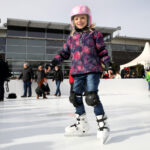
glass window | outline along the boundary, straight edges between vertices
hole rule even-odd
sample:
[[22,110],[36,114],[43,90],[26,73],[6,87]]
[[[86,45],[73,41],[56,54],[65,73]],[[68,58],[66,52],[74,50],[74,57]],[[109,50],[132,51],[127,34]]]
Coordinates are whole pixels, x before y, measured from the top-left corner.
[[12,26],[8,26],[7,34],[10,36],[26,36],[26,27]]
[[27,53],[41,54],[45,54],[45,47],[27,47]]
[[47,31],[47,38],[54,38],[59,39],[63,39],[63,30],[49,29]]
[[0,45],[5,45],[6,43],[6,38],[2,37],[0,37]]
[[11,38],[7,38],[7,45],[26,45],[26,40],[24,39],[19,39]]
[[48,54],[45,56],[45,60],[52,60],[55,56],[57,54]]
[[11,52],[12,53],[21,53],[25,54],[26,52],[26,47],[24,46],[7,46],[7,53]]
[[70,34],[70,31],[66,30],[64,32],[64,39],[67,39]]
[[67,40],[67,39],[69,35],[70,34],[64,34],[64,39]]
[[139,50],[138,46],[130,45],[126,45],[126,50],[130,50],[137,51]]
[[27,45],[30,46],[45,46],[45,40],[27,40]]
[[28,37],[45,37],[45,29],[39,28],[28,28]]
[[26,55],[24,54],[11,53],[7,53],[6,56],[7,59],[21,59],[25,60],[26,59]]
[[50,40],[47,40],[46,42],[46,46],[54,46],[58,47],[63,46],[63,41]]
[[5,51],[5,45],[0,45],[0,53],[4,53]]
[[49,54],[57,54],[60,49],[61,48],[51,47],[47,47],[46,49],[46,53]]
[[36,54],[35,53],[31,54],[27,54],[27,60],[44,60],[45,59],[45,55],[43,54],[44,55],[40,54]]
[[112,50],[117,50],[122,51],[120,50],[125,50],[125,45],[113,44],[112,45]]

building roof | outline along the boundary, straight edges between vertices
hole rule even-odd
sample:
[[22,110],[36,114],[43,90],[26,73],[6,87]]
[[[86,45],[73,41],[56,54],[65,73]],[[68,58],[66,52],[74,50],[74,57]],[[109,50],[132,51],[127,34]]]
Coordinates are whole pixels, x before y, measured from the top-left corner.
[[[67,30],[71,30],[70,25],[71,24],[63,23],[50,22],[42,21],[26,20],[20,19],[16,19],[8,18],[7,21],[7,26],[16,26],[29,27],[40,28],[55,29]],[[111,34],[116,31],[121,29],[121,27],[115,27],[117,28],[109,27],[97,27],[95,28],[103,33],[111,33]]]

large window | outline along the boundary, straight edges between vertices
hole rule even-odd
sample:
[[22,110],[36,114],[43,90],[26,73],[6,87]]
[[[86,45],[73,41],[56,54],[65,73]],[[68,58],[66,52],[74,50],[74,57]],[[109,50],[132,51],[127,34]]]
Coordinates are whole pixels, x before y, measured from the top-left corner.
[[7,53],[19,53],[26,54],[26,47],[24,46],[18,46],[20,45],[16,46],[11,46],[7,45]]
[[27,60],[44,60],[45,59],[45,55],[43,54],[36,54],[38,53],[31,54],[27,53]]
[[[53,59],[56,54],[61,50],[66,39],[70,33],[70,31],[66,30],[65,31],[56,29],[43,29],[39,28],[19,27],[9,26],[8,29],[7,33],[8,37],[4,39],[0,38],[0,52],[5,50],[5,46],[6,48],[6,56],[7,60],[12,63],[9,64],[12,71],[18,73],[23,69],[23,63],[28,61],[30,65],[31,64],[35,61],[36,68],[33,69],[37,70],[37,65],[40,63],[46,63],[47,60],[48,62]],[[69,71],[69,64],[67,67],[63,67],[63,72],[65,76],[67,76]]]
[[5,46],[4,45],[0,45],[0,53],[5,53]]
[[131,45],[127,45],[125,46],[126,50],[137,51],[139,50],[139,47],[137,46]]
[[45,56],[45,60],[52,60],[56,54],[48,54]]
[[6,38],[2,37],[0,37],[0,53],[5,53],[6,48],[5,50],[6,41]]
[[70,31],[66,30],[64,30],[64,35],[63,33],[64,36],[65,41],[66,40],[70,34]]
[[7,59],[10,59],[19,60],[17,59],[21,60],[25,60],[26,59],[26,55],[25,54],[11,53],[7,53],[6,55]]
[[26,57],[26,40],[24,39],[7,38],[7,56],[6,54],[7,59],[25,59]]
[[[27,53],[38,54],[44,54],[45,52],[45,40],[27,40]],[[37,59],[37,58],[38,57],[34,58]],[[32,57],[33,59],[33,56]]]
[[47,38],[52,38],[59,39],[63,39],[63,30],[49,29],[47,31]]
[[61,48],[53,47],[47,47],[46,49],[46,53],[49,54],[57,54],[57,53],[60,49]]
[[0,37],[0,45],[5,45],[6,43],[6,38],[4,37]]
[[47,40],[46,42],[46,46],[51,46],[62,47],[63,45],[63,40],[56,40],[58,41],[54,40]]
[[141,51],[141,46],[133,45],[117,44],[112,44],[112,50],[121,51]]
[[29,53],[36,54],[41,54],[45,53],[45,47],[40,47],[32,46],[28,46],[27,49],[27,53],[31,54]]
[[31,40],[33,39],[29,40],[28,38],[27,43],[27,45],[30,46],[45,46],[45,40]]
[[44,38],[45,36],[45,29],[39,28],[28,28],[28,37],[39,37]]
[[26,27],[14,26],[8,26],[7,35],[10,36],[26,36]]
[[11,46],[18,45],[26,45],[26,39],[22,39],[14,38],[7,38],[7,45],[13,45]]
[[120,51],[125,50],[125,45],[113,44],[112,45],[112,50],[116,50]]

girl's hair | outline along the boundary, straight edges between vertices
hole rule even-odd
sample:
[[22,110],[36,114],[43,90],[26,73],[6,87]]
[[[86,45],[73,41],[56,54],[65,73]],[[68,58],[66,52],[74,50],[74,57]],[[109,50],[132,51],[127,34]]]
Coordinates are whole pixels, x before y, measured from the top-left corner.
[[[93,32],[96,25],[94,24],[92,24],[86,28],[85,31],[82,32]],[[76,31],[74,27],[73,27],[71,32],[70,35],[71,36],[73,36]]]

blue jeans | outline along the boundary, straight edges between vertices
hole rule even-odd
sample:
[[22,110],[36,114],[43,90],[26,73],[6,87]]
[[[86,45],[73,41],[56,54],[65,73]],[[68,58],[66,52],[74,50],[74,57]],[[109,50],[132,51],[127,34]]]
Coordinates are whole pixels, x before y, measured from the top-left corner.
[[[74,78],[74,82],[73,91],[78,94],[81,94],[82,95],[84,91],[88,92],[97,91],[98,93],[98,87],[100,80],[100,74],[96,74],[92,73],[90,74],[86,74],[78,76],[75,76]],[[80,115],[83,115],[81,114],[85,113],[85,109],[84,107],[83,100],[82,96],[76,96],[76,100],[79,104],[80,102],[80,106],[74,108],[76,108],[76,113]],[[96,116],[98,115],[102,115],[104,114],[104,110],[102,105],[101,102],[96,106],[94,108],[94,112]]]
[[60,86],[61,81],[60,80],[56,80],[56,91],[55,95],[61,95]]
[[27,88],[28,90],[28,96],[32,96],[31,83],[31,81],[24,81],[24,95],[22,96],[27,96]]

